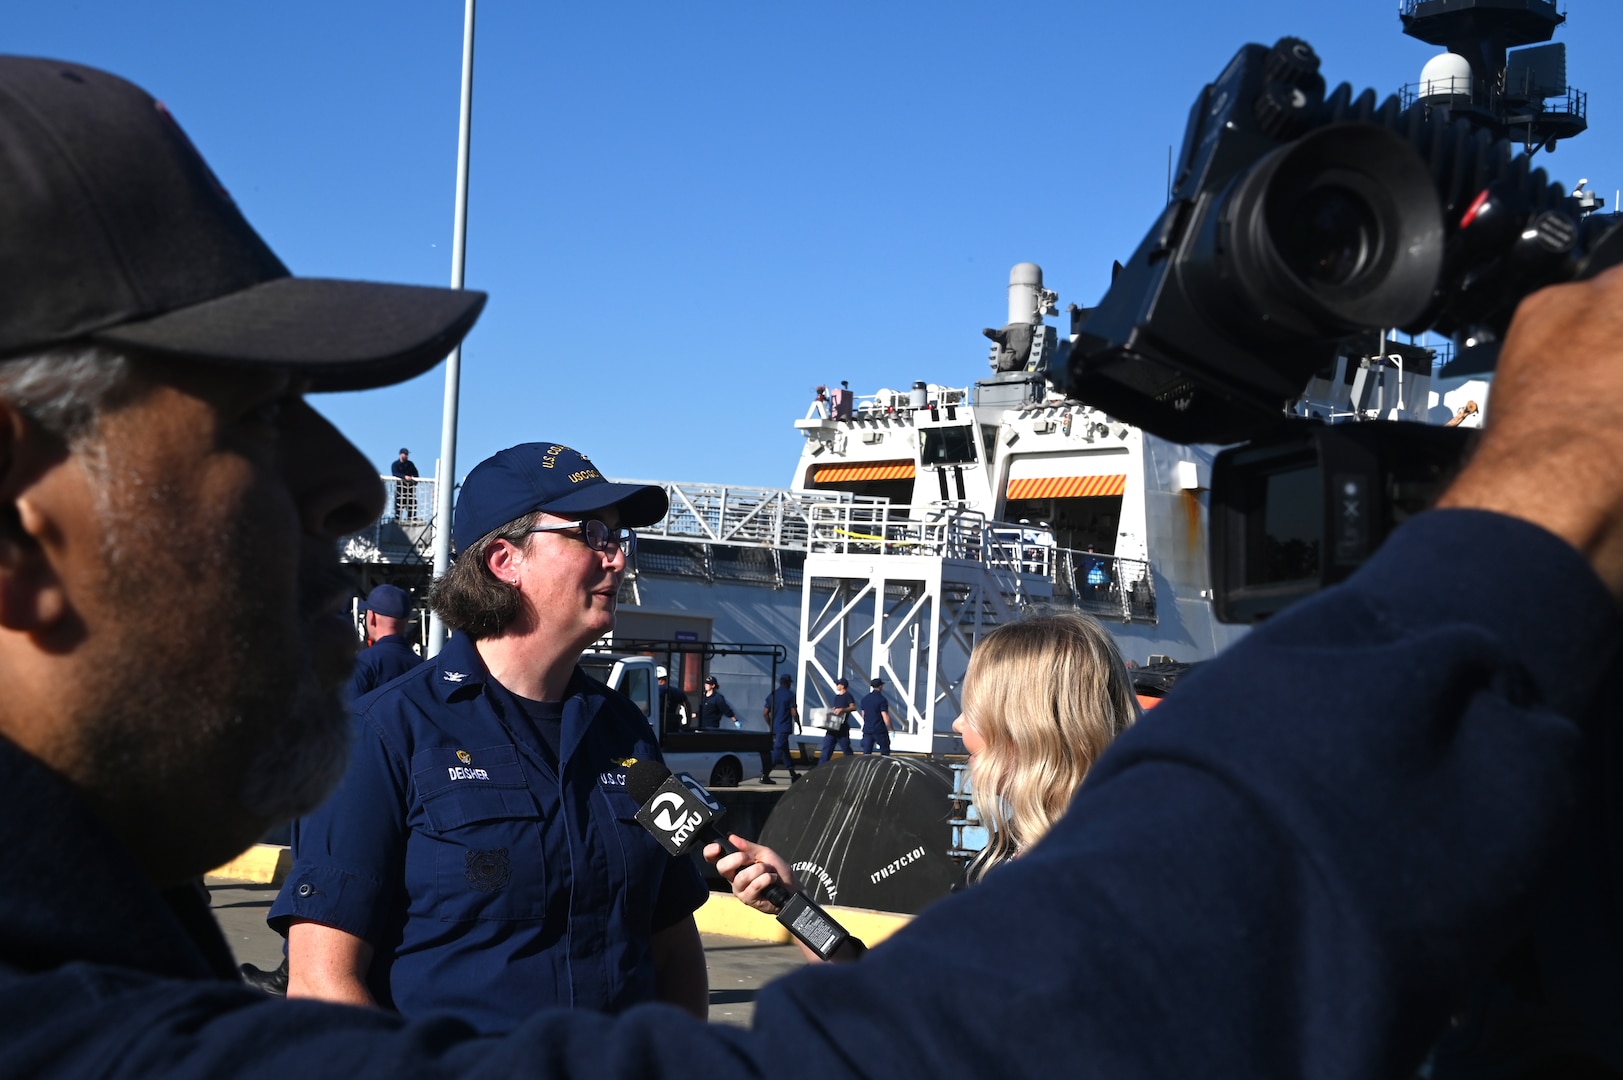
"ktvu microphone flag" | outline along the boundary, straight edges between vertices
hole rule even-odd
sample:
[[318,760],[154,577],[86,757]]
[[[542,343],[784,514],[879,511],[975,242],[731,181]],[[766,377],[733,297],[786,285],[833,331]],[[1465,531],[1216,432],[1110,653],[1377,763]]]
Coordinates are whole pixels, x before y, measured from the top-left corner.
[[708,792],[689,784],[685,776],[673,775],[666,779],[637,812],[636,819],[674,856],[683,854],[694,845],[704,828],[719,816],[722,808],[713,802]]

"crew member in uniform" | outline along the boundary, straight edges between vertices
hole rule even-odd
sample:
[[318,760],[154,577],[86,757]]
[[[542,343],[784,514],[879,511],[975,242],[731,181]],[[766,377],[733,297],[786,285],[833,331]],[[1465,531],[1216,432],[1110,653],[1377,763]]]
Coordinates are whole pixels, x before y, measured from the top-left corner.
[[704,694],[699,707],[700,729],[720,729],[722,718],[732,719],[737,726],[737,716],[725,697],[720,693],[718,680],[713,676],[707,676],[704,680]]
[[409,459],[409,449],[402,447],[399,452],[397,460],[391,464],[391,473],[395,479],[396,518],[402,521],[415,521],[419,519],[417,503],[417,487],[419,472],[414,462]]
[[409,1017],[450,1014],[486,1034],[506,1032],[543,1006],[560,1005],[614,1012],[661,999],[705,1017],[709,994],[703,952],[692,914],[709,894],[692,860],[674,859],[633,819],[638,807],[624,788],[628,764],[661,756],[649,721],[632,702],[586,675],[576,663],[583,649],[612,631],[620,585],[638,527],[660,520],[668,506],[661,487],[610,483],[582,454],[560,445],[529,442],[480,462],[463,483],[452,526],[458,559],[429,592],[429,604],[456,633],[432,661],[353,703],[357,737],[349,770],[333,798],[294,827],[294,864],[268,920],[289,937],[290,995],[381,1005]]
[[856,701],[849,691],[849,684],[845,678],[836,679],[836,694],[829,708],[830,713],[841,718],[839,727],[826,731],[817,764],[828,763],[836,749],[840,749],[847,757],[853,754],[850,732],[851,728],[851,714],[857,711]]
[[403,588],[390,584],[380,584],[371,590],[365,602],[366,638],[370,645],[358,654],[350,685],[351,699],[356,699],[414,668],[422,662],[422,658],[408,643],[406,638],[411,610],[410,596]]
[[659,695],[659,713],[665,732],[683,731],[687,728],[690,716],[690,707],[686,693],[679,687],[670,686],[668,669],[662,665],[655,668]]
[[771,758],[760,781],[764,784],[776,784],[770,774],[771,768],[780,762],[788,772],[791,783],[799,779],[799,774],[794,770],[789,749],[789,739],[799,727],[798,708],[792,688],[792,680],[789,675],[779,676],[779,684],[766,699],[763,711],[773,733],[773,746]]
[[872,754],[876,744],[882,756],[890,756],[890,746],[889,735],[891,723],[887,700],[883,692],[883,680],[876,677],[870,681],[871,692],[862,699],[861,708],[863,719],[861,750],[864,755]]

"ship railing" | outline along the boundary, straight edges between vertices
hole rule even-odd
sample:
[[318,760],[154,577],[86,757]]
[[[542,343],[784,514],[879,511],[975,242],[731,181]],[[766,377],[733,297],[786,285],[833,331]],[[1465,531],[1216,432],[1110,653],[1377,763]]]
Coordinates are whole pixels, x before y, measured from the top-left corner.
[[799,493],[782,489],[662,482],[671,506],[663,520],[637,531],[645,539],[675,540],[713,545],[764,547],[778,550],[807,551],[811,542],[813,507],[837,500],[837,505],[884,507],[886,499],[842,493]]
[[[713,546],[764,548],[777,552],[809,550],[812,506],[833,501],[846,505],[884,507],[887,499],[840,492],[799,493],[781,489],[644,481],[622,481],[630,483],[655,483],[666,491],[670,506],[667,515],[654,525],[638,529],[640,537]],[[339,547],[345,561],[360,563],[432,564],[437,486],[436,479],[401,480],[389,475],[380,476],[386,495],[383,515],[369,527],[342,539]]]
[[933,385],[928,388],[925,406],[914,405],[910,390],[881,389],[871,395],[855,395],[852,400],[852,419],[875,418],[915,411],[930,405],[967,404],[970,400],[970,388],[947,387]]
[[1150,563],[1146,561],[1071,549],[1056,549],[1055,583],[1057,595],[1067,597],[1078,610],[1104,618],[1125,620],[1156,620],[1156,599]]
[[810,509],[810,551],[814,553],[904,555],[984,561],[996,554],[995,546],[988,541],[987,519],[980,512],[932,505],[826,502],[815,503]]
[[339,546],[342,561],[357,563],[432,564],[435,527],[433,520],[437,503],[437,481],[433,478],[398,478],[391,475],[379,475],[386,492],[383,515],[368,527],[342,539]]
[[[980,512],[938,505],[897,505],[879,506],[829,502],[812,506],[810,552],[841,555],[921,556],[978,562],[1018,604],[1058,600],[1097,617],[1130,621],[1156,621],[1156,598],[1149,561],[1057,546],[1052,530],[1027,524],[989,520]],[[1051,587],[1033,588],[1037,581],[1046,581]]]
[[1429,79],[1423,83],[1404,84],[1399,90],[1400,105],[1404,110],[1420,104],[1458,108],[1467,106],[1496,114],[1507,100],[1517,104],[1533,103],[1534,113],[1528,119],[1510,123],[1510,134],[1515,136],[1517,128],[1529,122],[1559,120],[1578,121],[1578,131],[1587,120],[1587,92],[1564,86],[1546,94],[1529,79],[1520,86],[1499,87],[1482,83],[1468,76]]

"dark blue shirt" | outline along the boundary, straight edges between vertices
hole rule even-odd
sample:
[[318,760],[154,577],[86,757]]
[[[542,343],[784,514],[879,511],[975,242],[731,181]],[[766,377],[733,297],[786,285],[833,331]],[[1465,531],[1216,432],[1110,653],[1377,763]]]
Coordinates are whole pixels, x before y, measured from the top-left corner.
[[355,702],[356,744],[347,776],[329,802],[294,826],[294,864],[269,917],[279,930],[294,916],[334,927],[366,940],[376,951],[369,982],[379,1001],[410,1017],[450,1012],[484,1032],[503,1032],[546,1004],[615,1011],[655,998],[651,936],[689,916],[709,894],[691,859],[672,859],[634,818],[638,805],[624,790],[627,763],[661,756],[648,722],[633,704],[576,669],[562,710],[561,741],[555,754],[514,695],[489,678],[470,639],[458,634],[431,663]]
[[401,635],[386,635],[358,653],[350,684],[350,700],[355,700],[419,665],[423,661]]
[[875,689],[861,700],[861,710],[863,717],[863,732],[872,733],[888,729],[883,715],[888,711],[888,701],[881,690]]
[[[1615,661],[1623,639],[1614,602],[1573,547],[1522,521],[1451,510],[1414,518],[1345,584],[1284,611],[1197,672],[1102,756],[1068,812],[1041,842],[964,893],[938,902],[855,965],[811,965],[760,990],[751,1030],[702,1024],[667,1006],[614,1014],[543,1010],[505,1039],[471,1039],[466,1025],[317,1002],[275,1000],[228,979],[223,940],[196,893],[160,893],[72,788],[30,756],[0,738],[0,845],[11,869],[0,881],[0,1072],[44,1080],[103,1077],[197,1080],[239,1076],[364,1080],[501,1076],[714,1080],[720,1062],[739,1080],[893,1075],[1051,1077],[1309,1076],[1336,1079],[1409,1075],[1492,962],[1532,929],[1554,921],[1604,991],[1548,1003],[1615,1028],[1623,927],[1615,910],[1566,903],[1573,870],[1614,868],[1599,799],[1617,788]],[[1438,598],[1473,596],[1493,581],[1493,603],[1440,603]],[[964,970],[979,980],[975,1009],[962,1009]],[[874,1001],[912,1003],[876,1022]]]
[[678,730],[682,724],[684,710],[689,718],[688,722],[692,723],[691,707],[686,694],[680,687],[673,685],[659,686],[660,712],[666,731]]
[[770,713],[774,734],[792,734],[795,727],[794,712],[796,708],[796,699],[792,688],[778,687],[766,699],[765,708]]
[[[854,706],[856,703],[854,697],[848,692],[841,692],[836,694],[831,703],[831,710]],[[850,729],[852,713],[846,712],[840,714],[840,718],[843,722],[844,731]]]
[[719,690],[712,694],[705,695],[700,698],[699,710],[700,728],[719,728],[723,717],[736,718],[734,711],[723,694]]

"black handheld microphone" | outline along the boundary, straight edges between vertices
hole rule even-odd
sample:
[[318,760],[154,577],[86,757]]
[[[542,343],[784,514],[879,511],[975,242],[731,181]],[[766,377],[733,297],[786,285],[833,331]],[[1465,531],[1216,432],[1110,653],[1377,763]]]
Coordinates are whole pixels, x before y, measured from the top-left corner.
[[[705,788],[685,774],[674,775],[659,761],[639,760],[627,768],[626,791],[641,805],[636,818],[673,856],[683,855],[703,839],[718,843],[727,855],[738,850],[715,824],[726,813]],[[779,881],[768,886],[765,897],[778,907],[777,921],[822,959],[827,960],[848,940],[861,950],[866,947],[802,892],[792,892]]]

